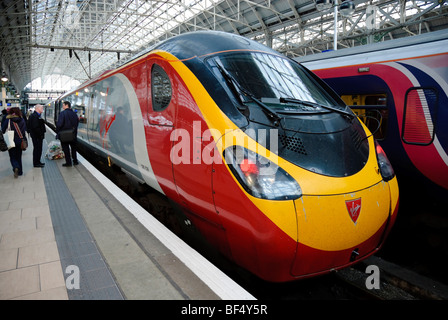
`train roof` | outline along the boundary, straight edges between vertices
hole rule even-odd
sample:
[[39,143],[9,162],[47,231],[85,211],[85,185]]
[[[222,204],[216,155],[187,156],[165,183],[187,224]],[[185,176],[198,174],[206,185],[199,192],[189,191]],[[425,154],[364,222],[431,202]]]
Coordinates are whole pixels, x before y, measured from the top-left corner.
[[[359,55],[364,55],[369,54],[378,57],[382,60],[395,59],[399,58],[401,59],[424,55],[442,53],[447,52],[448,48],[448,32],[445,30],[442,30],[393,40],[350,48],[341,49],[334,51],[329,51],[301,57],[293,58],[295,60],[308,66],[308,63],[312,63],[315,62],[324,65],[326,60],[332,60],[332,63],[339,58],[341,61]],[[415,46],[419,46],[423,45],[424,51],[404,49],[406,47]],[[382,53],[380,57],[377,52],[383,52],[386,51],[391,51],[389,58]],[[356,64],[353,59],[351,64]],[[327,66],[330,67],[336,67],[337,65]],[[367,62],[374,62],[372,61],[364,61]]]
[[166,51],[174,55],[180,60],[185,60],[196,57],[206,56],[213,53],[225,51],[234,51],[243,50],[261,51],[279,55],[280,53],[253,40],[235,34],[224,32],[207,30],[205,31],[197,31],[185,33],[168,39],[158,43],[140,52],[127,61],[113,69],[107,70],[97,75],[91,79],[83,83],[79,86],[70,90],[59,97],[58,100],[67,95],[100,80],[104,76],[134,62],[134,61],[155,50],[161,50]]
[[238,35],[226,32],[206,30],[207,31],[198,31],[185,33],[168,39],[152,46],[136,55],[132,60],[136,59],[154,50],[161,50],[169,52],[181,60],[188,59],[194,57],[199,57],[218,52],[234,50],[249,50],[269,52],[275,54],[279,54],[278,52],[255,41]]

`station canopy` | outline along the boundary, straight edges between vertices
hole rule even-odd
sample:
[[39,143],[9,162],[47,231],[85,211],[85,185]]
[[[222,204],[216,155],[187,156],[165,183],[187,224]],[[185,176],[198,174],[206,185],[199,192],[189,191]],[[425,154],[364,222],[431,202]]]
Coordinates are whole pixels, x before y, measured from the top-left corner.
[[354,6],[344,6],[350,10],[343,10],[343,0],[104,0],[2,0],[0,6],[0,27],[1,72],[9,75],[9,85],[14,86],[18,92],[33,81],[73,84],[73,80],[83,82],[102,72],[125,62],[141,51],[160,41],[179,34],[199,30],[218,30],[237,34],[253,39],[289,56],[302,56],[333,49],[335,15],[337,11],[337,45],[338,49],[444,29],[448,27],[448,3],[444,0],[421,1],[387,0],[351,1]]

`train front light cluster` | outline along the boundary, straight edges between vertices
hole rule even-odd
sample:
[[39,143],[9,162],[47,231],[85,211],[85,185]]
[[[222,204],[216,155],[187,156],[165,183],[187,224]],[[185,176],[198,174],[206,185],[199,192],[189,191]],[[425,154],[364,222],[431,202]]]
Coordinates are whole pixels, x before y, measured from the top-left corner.
[[394,171],[390,162],[381,146],[375,140],[375,149],[377,154],[377,158],[380,171],[381,174],[384,180],[384,181],[388,181],[392,179],[395,175]]
[[241,185],[248,193],[257,198],[273,200],[293,200],[302,197],[302,191],[298,182],[285,171],[276,164],[265,157],[247,149],[239,146],[233,146],[228,148],[224,152],[224,156],[230,169]]

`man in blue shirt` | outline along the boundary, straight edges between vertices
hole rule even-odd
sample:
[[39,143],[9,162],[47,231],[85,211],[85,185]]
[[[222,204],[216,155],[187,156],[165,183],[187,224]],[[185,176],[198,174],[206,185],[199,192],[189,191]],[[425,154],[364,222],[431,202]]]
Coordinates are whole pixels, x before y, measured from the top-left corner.
[[44,108],[42,105],[39,104],[35,106],[35,110],[30,116],[28,120],[28,132],[30,133],[33,143],[33,163],[34,167],[44,167],[45,164],[41,162],[42,148],[46,130],[44,120],[41,118]]

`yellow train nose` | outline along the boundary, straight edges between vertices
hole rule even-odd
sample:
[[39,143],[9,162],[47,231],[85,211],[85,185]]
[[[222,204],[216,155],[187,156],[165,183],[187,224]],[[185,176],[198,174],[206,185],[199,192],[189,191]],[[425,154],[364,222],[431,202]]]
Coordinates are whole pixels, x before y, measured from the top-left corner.
[[301,276],[312,270],[313,273],[325,271],[345,266],[353,261],[353,252],[356,252],[356,259],[368,255],[378,248],[383,237],[391,211],[392,199],[389,183],[382,181],[370,187],[351,193],[334,195],[318,196],[305,195],[299,199],[295,200],[295,204],[298,227],[298,245],[297,254],[291,272],[295,276]]
[[346,194],[322,196],[305,196],[295,201],[298,226],[298,241],[303,244],[320,250],[333,251],[343,250],[361,243],[371,237],[384,223],[388,219],[390,206],[390,196],[389,187],[386,182],[381,181],[377,184],[369,188],[355,192]]

